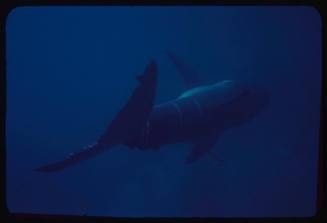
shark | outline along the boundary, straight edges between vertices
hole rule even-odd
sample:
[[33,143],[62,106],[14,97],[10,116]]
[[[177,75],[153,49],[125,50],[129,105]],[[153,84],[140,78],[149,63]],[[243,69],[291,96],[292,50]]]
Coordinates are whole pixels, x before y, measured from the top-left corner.
[[136,77],[138,84],[125,104],[106,128],[103,134],[93,143],[61,160],[38,167],[35,171],[46,172],[57,172],[80,163],[98,155],[118,145],[124,145],[131,149],[150,150],[157,150],[166,145],[180,143],[192,143],[192,148],[184,162],[188,164],[192,163],[211,153],[220,137],[226,130],[241,126],[255,118],[267,105],[269,101],[269,92],[262,87],[252,84],[247,84],[234,80],[222,80],[209,84],[204,84],[199,75],[195,72],[184,62],[173,53],[167,52],[168,57],[175,66],[183,81],[184,91],[178,97],[166,102],[156,105],[155,104],[158,76],[158,66],[154,60],[150,60],[142,74]]

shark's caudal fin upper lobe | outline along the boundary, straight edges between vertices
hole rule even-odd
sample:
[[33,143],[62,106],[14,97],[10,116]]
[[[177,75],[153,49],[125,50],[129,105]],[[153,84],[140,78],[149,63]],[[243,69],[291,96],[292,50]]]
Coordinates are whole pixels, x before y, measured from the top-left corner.
[[108,126],[105,132],[94,145],[89,146],[82,150],[69,156],[68,158],[54,163],[42,166],[36,169],[37,171],[46,172],[56,172],[79,163],[84,160],[88,159],[110,148],[115,145],[125,143],[131,137],[133,137],[140,132],[140,131],[146,123],[150,114],[151,113],[155,98],[157,83],[157,66],[155,62],[151,61],[146,68],[143,74],[137,77],[140,83],[134,91],[125,105]]
[[63,160],[42,166],[36,169],[37,171],[44,172],[56,172],[64,169],[68,167],[79,163],[79,162],[89,158],[103,151],[106,148],[98,144],[93,144],[95,145],[88,146],[86,147],[82,150],[76,153],[71,154],[69,157]]
[[125,105],[120,111],[115,118],[107,128],[105,132],[99,141],[102,144],[123,143],[131,137],[138,133],[145,125],[148,119],[153,107],[155,99],[157,84],[157,66],[155,62],[151,61],[145,70],[143,74],[138,76],[137,78],[140,84],[134,91]]

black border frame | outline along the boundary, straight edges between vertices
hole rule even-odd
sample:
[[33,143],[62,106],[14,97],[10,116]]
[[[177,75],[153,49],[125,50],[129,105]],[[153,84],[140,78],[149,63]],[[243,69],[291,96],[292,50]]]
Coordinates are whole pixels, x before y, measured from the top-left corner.
[[[3,0],[0,4],[0,57],[1,111],[2,115],[1,120],[1,140],[0,163],[0,216],[4,217],[5,222],[48,222],[52,223],[56,222],[72,222],[77,223],[96,222],[194,222],[202,222],[206,221],[213,222],[311,222],[327,222],[326,193],[326,185],[327,167],[326,163],[327,147],[327,112],[326,108],[327,104],[327,78],[325,72],[325,54],[326,46],[324,42],[325,32],[325,13],[323,9],[321,1],[310,2],[303,0],[284,1],[280,0],[263,1],[257,0],[248,1],[236,0],[202,0],[191,1],[175,0],[171,1],[157,0],[106,0],[25,0]],[[14,8],[24,6],[111,6],[113,5],[124,5],[128,6],[145,5],[157,5],[161,6],[170,5],[224,5],[231,6],[235,5],[242,6],[310,6],[315,8],[320,15],[322,28],[322,82],[321,115],[320,138],[319,159],[319,163],[317,167],[319,178],[317,194],[317,212],[315,216],[302,218],[298,217],[268,218],[124,218],[108,217],[86,216],[62,215],[29,214],[23,213],[10,213],[6,204],[6,156],[5,143],[6,87],[6,19],[9,14]]]

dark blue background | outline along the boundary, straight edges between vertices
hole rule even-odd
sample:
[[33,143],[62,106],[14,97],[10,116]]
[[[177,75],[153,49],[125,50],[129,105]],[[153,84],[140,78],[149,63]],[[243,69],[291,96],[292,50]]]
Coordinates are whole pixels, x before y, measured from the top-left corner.
[[[7,75],[7,205],[12,212],[114,216],[180,216],[253,217],[310,216],[315,213],[317,174],[319,114],[321,82],[321,26],[319,14],[314,8],[304,7],[145,7],[23,7],[14,9],[8,17],[6,31]],[[120,146],[80,165],[55,174],[43,174],[32,171],[37,166],[63,158],[71,152],[94,142],[124,104],[137,84],[135,77],[141,73],[151,58],[157,61],[159,68],[159,83],[156,104],[175,98],[183,92],[182,82],[175,68],[164,54],[167,49],[176,53],[205,79],[213,82],[224,79],[249,80],[259,83],[270,91],[271,101],[267,109],[252,121],[237,129],[226,131],[216,145],[215,151],[224,161],[220,166],[209,155],[190,165],[183,164],[190,150],[191,144],[165,145],[160,151],[139,151]]]

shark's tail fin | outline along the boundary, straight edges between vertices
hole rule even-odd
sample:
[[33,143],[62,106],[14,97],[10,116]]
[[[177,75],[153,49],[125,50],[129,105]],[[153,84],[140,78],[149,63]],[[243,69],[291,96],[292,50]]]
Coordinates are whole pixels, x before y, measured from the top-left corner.
[[56,172],[90,158],[118,144],[123,144],[141,132],[147,121],[151,112],[154,103],[157,83],[157,67],[155,62],[151,61],[148,65],[143,74],[137,77],[140,83],[131,96],[128,101],[109,125],[104,133],[95,144],[87,147],[81,151],[73,154],[64,160],[40,167],[35,170],[45,172]]
[[64,169],[68,167],[76,164],[93,156],[96,155],[101,152],[106,148],[98,144],[93,144],[95,145],[88,146],[79,152],[70,154],[69,157],[63,160],[42,166],[36,169],[36,171],[45,172],[57,172]]
[[124,143],[132,137],[139,133],[146,123],[152,110],[154,104],[156,92],[157,84],[157,66],[155,62],[151,61],[147,67],[142,75],[137,76],[137,80],[138,80],[140,84],[134,91],[130,97],[125,105],[116,116],[111,123],[107,128],[105,132],[99,140],[99,143],[112,145],[111,144],[115,143],[119,144]]

